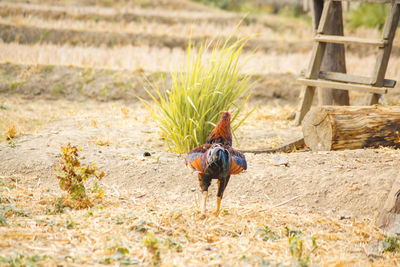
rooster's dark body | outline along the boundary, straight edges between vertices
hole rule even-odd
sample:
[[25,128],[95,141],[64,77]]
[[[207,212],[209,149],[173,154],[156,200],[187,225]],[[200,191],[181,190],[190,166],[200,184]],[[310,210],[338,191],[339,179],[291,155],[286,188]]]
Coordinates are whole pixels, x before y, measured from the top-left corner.
[[232,174],[237,174],[247,169],[247,163],[244,155],[240,152],[232,148],[232,138],[230,126],[230,114],[227,112],[222,112],[222,117],[219,123],[211,133],[207,140],[207,144],[197,147],[189,152],[186,159],[186,164],[194,170],[198,172],[198,176],[201,189],[203,193],[203,200],[202,213],[205,214],[206,206],[206,202],[208,194],[208,189],[213,178],[218,180],[217,205],[216,215],[218,215],[220,207],[220,203],[225,189]]

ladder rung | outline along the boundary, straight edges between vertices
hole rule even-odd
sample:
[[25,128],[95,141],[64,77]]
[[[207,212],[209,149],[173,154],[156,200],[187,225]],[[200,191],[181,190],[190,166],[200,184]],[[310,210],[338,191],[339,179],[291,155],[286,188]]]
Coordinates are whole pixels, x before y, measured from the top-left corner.
[[345,90],[351,90],[363,92],[367,92],[379,94],[386,94],[388,90],[388,88],[382,87],[376,87],[369,85],[356,84],[339,82],[330,81],[322,80],[316,80],[310,79],[300,78],[296,80],[300,84],[317,87],[328,88],[340,89]]
[[381,47],[385,46],[386,43],[387,45],[387,40],[378,40],[362,38],[354,37],[343,36],[333,35],[323,35],[319,34],[314,37],[314,41],[331,43],[348,44],[358,44],[371,45]]
[[[343,82],[355,83],[357,84],[372,85],[372,78],[362,76],[358,76],[344,73],[334,72],[320,71],[319,74],[319,78],[323,79],[336,81]],[[396,84],[396,80],[384,79],[383,86],[384,87],[393,88]]]

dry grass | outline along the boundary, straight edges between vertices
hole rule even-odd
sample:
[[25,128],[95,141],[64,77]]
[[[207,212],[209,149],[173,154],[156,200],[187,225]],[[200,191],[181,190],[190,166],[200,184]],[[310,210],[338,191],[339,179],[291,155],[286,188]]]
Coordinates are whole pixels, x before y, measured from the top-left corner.
[[97,137],[93,138],[95,139],[90,140],[90,142],[95,144],[99,146],[109,146],[111,143],[110,139],[108,138],[110,137],[104,136],[99,136]]
[[[217,25],[222,24],[235,24],[241,20],[245,15],[254,24],[255,20],[259,26],[264,25],[273,29],[288,30],[295,30],[297,35],[302,34],[306,31],[309,36],[309,24],[302,19],[290,18],[274,15],[264,14],[261,16],[251,16],[222,11],[217,9],[211,9],[207,7],[205,9],[187,8],[177,10],[173,10],[162,8],[140,8],[139,6],[132,8],[118,8],[120,7],[109,8],[89,6],[70,6],[46,5],[11,3],[0,3],[2,17],[11,17],[23,11],[27,17],[39,17],[43,19],[52,19],[61,16],[68,19],[81,20],[93,20],[94,17],[103,22],[103,20],[123,23],[130,20],[139,20],[143,22],[147,20],[163,22],[169,24],[175,24],[181,22],[187,22],[191,24],[206,22]],[[204,7],[201,3],[199,6]]]
[[288,105],[284,106],[277,105],[273,107],[269,106],[264,106],[260,107],[253,113],[251,117],[254,117],[255,121],[264,120],[270,120],[275,123],[283,123],[281,122],[287,123],[287,119],[291,114],[293,111],[293,107]]
[[[73,1],[75,0],[56,1],[52,0],[45,1],[41,0],[35,1],[35,0],[27,2],[26,0],[18,1],[20,0],[10,0],[12,1],[5,0],[0,3],[0,6],[4,8],[12,8],[22,10],[43,10],[48,13],[55,12],[63,12],[75,14],[89,14],[96,13],[100,15],[116,15],[119,13],[133,13],[136,15],[158,15],[175,17],[180,14],[194,14],[198,16],[205,15],[212,16],[213,11],[218,11],[190,1],[182,0],[167,0],[169,1],[161,0],[143,0],[133,1],[127,0],[126,2],[132,4],[127,6],[118,5],[124,2],[122,1],[110,1],[110,3],[114,3],[116,6],[102,6],[91,3],[92,0],[85,1],[79,0]],[[201,7],[199,8],[187,8],[187,6],[183,6],[179,9],[169,9],[165,8],[169,4],[171,8],[173,2],[181,4],[184,3],[191,5],[193,7]],[[143,6],[139,4],[146,1],[154,5],[155,6]],[[227,17],[231,17],[235,15],[228,13],[222,13],[222,16]]]
[[239,129],[238,142],[237,147],[247,149],[273,147],[281,145],[282,143],[295,138],[301,135],[301,127],[293,127],[293,120],[289,120],[290,115],[294,112],[294,107],[289,105],[282,106],[277,104],[275,105],[267,105],[259,106],[249,117],[244,125]]
[[[369,244],[383,240],[383,233],[374,227],[370,221],[342,220],[329,219],[313,214],[297,214],[278,208],[261,206],[257,204],[243,203],[229,204],[218,219],[212,216],[204,220],[199,219],[199,213],[195,203],[191,206],[182,206],[177,203],[164,203],[156,200],[152,203],[144,203],[130,193],[115,189],[107,188],[105,197],[100,204],[89,210],[66,210],[60,214],[52,214],[57,193],[50,192],[38,186],[21,186],[17,181],[1,176],[0,181],[12,186],[0,186],[2,190],[0,195],[6,206],[19,208],[23,213],[10,211],[6,216],[8,226],[0,227],[0,247],[2,257],[19,253],[26,256],[41,255],[49,256],[38,263],[47,265],[66,264],[70,266],[90,265],[104,263],[117,264],[127,262],[149,265],[155,259],[153,253],[158,248],[160,253],[159,261],[163,266],[214,265],[224,264],[237,266],[252,265],[260,265],[267,260],[276,263],[291,263],[293,259],[289,251],[288,239],[285,234],[285,226],[292,230],[300,231],[306,236],[315,237],[318,246],[312,250],[310,240],[304,239],[304,254],[309,255],[310,261],[325,266],[369,266],[373,260],[373,266],[387,266],[399,263],[400,257],[399,253],[386,253],[370,259],[366,254]],[[276,240],[264,241],[258,230],[266,226],[279,236]],[[156,249],[149,248],[149,238],[153,238],[150,246]]]
[[10,123],[5,133],[5,136],[6,140],[9,140],[15,137],[16,137],[17,133],[17,131],[14,123]]
[[[0,117],[0,139],[4,140],[8,134],[8,131],[12,131],[13,124],[18,135],[23,135],[36,133],[47,126],[55,120],[60,121],[72,118],[77,127],[89,129],[96,128],[104,129],[105,133],[107,128],[114,125],[123,126],[134,124],[145,124],[149,122],[150,115],[143,106],[135,106],[133,111],[122,104],[114,103],[103,103],[100,107],[99,103],[88,101],[83,106],[82,103],[62,100],[55,100],[51,101],[41,100],[27,100],[17,96],[10,96],[0,100]],[[119,144],[116,140],[111,141],[109,136],[105,135],[93,137],[92,141],[98,145]],[[125,110],[131,110],[130,116],[125,115]],[[57,132],[61,129],[53,129]]]
[[56,107],[50,105],[46,105],[44,101],[38,101],[34,103],[30,101],[12,97],[0,99],[0,106],[3,107],[0,111],[0,139],[4,140],[4,138],[9,139],[16,135],[18,130],[18,134],[22,135],[28,133],[36,132],[46,123],[58,117],[64,112]]
[[[69,19],[57,20],[46,20],[36,17],[29,17],[18,15],[19,16],[6,17],[0,18],[0,23],[12,25],[19,25],[37,27],[48,29],[64,29],[69,30],[110,32],[144,34],[150,34],[156,37],[170,36],[171,37],[185,37],[192,36],[193,38],[202,37],[208,38],[226,36],[230,34],[239,22],[239,17],[236,21],[225,23],[210,23],[206,21],[202,21],[195,23],[186,23],[178,22],[171,24],[166,24],[152,21],[144,22],[123,22],[117,23],[113,22],[89,20],[73,20]],[[255,24],[241,25],[237,31],[232,35],[237,37],[254,36],[270,40],[275,40],[292,42],[302,40],[307,40],[311,37],[309,29],[305,27],[299,27],[295,35],[292,28],[284,28],[280,31],[276,31],[259,23]]]
[[[73,66],[91,68],[99,67],[112,69],[143,70],[154,72],[159,71],[179,70],[184,67],[185,57],[185,51],[181,49],[158,48],[145,46],[136,47],[130,46],[116,47],[112,49],[91,47],[72,47],[67,45],[61,46],[48,44],[44,45],[26,45],[14,43],[8,44],[0,42],[0,62],[4,63],[8,62],[18,64],[37,65],[36,64]],[[309,53],[279,54],[266,54],[258,51],[249,61],[246,65],[249,72],[262,74],[271,73],[292,73],[297,74],[308,65]],[[347,68],[349,73],[369,76],[375,63],[376,59],[374,55],[359,57],[352,55],[347,55]],[[391,56],[386,78],[396,78],[400,70],[400,57]],[[243,59],[247,58],[248,54],[244,53]],[[369,69],[364,66],[371,66]]]
[[[77,8],[75,7],[84,8],[90,6],[90,8],[97,9],[107,8],[108,9],[111,7],[115,9],[136,8],[146,8],[175,10],[186,9],[209,11],[211,9],[204,6],[190,1],[182,0],[137,0],[133,1],[127,0],[116,0],[118,1],[110,0],[30,0],[29,3],[35,5],[39,7],[54,6],[58,6],[62,8]],[[16,4],[23,5],[28,1],[24,0],[4,0],[8,4]]]

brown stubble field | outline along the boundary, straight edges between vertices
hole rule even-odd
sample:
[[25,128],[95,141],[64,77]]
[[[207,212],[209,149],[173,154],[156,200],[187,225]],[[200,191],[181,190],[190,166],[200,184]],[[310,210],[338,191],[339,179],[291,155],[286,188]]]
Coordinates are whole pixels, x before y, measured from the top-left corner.
[[[237,31],[233,31],[244,15],[216,10],[185,0],[131,1],[87,0],[83,1],[0,1],[0,213],[6,220],[0,222],[0,266],[29,266],[35,264],[39,266],[148,265],[175,266],[273,266],[282,262],[284,266],[302,262],[322,266],[390,266],[399,264],[399,252],[383,252],[384,233],[374,226],[374,220],[399,172],[400,152],[387,148],[331,152],[294,151],[287,154],[245,154],[249,164],[248,171],[232,178],[224,197],[221,216],[200,219],[198,206],[199,190],[197,179],[184,165],[184,156],[168,152],[156,123],[137,97],[149,99],[145,91],[149,81],[167,89],[170,83],[169,72],[183,70],[189,36],[198,41],[217,38],[252,36],[244,54],[245,58],[255,51],[246,68],[254,82],[248,109],[259,106],[237,133],[238,141],[233,144],[240,149],[272,147],[302,135],[300,127],[294,127],[290,117],[297,106],[300,87],[294,82],[301,69],[307,66],[311,45],[311,25],[302,19],[272,15],[246,16]],[[54,169],[59,160],[60,148],[69,142],[82,147],[81,158],[84,164],[94,162],[106,175],[100,183],[105,197],[94,202],[92,208],[78,210],[67,208],[56,211],[58,198],[64,193],[59,189]],[[375,61],[373,51],[360,51],[350,47],[347,62],[349,72],[367,76]],[[397,79],[400,68],[400,45],[396,42],[386,77]],[[388,104],[398,104],[398,87],[385,98]],[[357,29],[358,36],[377,36],[379,32],[369,29]],[[213,211],[216,186],[212,185],[208,210]],[[361,104],[365,95],[352,93],[352,103]],[[284,157],[290,163],[286,166],[276,164],[277,157]],[[151,152],[151,157],[143,157],[144,152]],[[10,133],[14,138],[5,140]]]

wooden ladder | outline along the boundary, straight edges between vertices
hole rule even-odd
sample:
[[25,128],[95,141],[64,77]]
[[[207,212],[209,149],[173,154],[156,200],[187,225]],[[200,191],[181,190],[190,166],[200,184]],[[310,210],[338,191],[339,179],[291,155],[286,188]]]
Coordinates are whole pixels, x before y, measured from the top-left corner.
[[[301,97],[300,108],[296,115],[295,124],[300,125],[305,115],[311,107],[316,87],[328,88],[366,92],[371,94],[368,101],[367,105],[377,104],[380,96],[387,93],[389,88],[393,88],[397,82],[393,80],[384,79],[388,64],[394,38],[399,19],[400,9],[400,1],[383,1],[385,0],[375,1],[381,3],[386,2],[391,3],[390,10],[384,26],[382,40],[373,40],[369,39],[325,34],[327,25],[327,17],[331,14],[332,8],[332,0],[325,0],[319,24],[314,37],[314,43],[310,63],[305,75],[297,80],[298,83],[306,86],[302,89]],[[327,43],[368,45],[378,47],[378,52],[375,67],[371,78],[367,77],[352,75],[344,73],[321,71],[320,68],[324,56]]]

